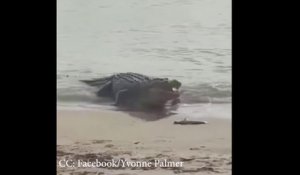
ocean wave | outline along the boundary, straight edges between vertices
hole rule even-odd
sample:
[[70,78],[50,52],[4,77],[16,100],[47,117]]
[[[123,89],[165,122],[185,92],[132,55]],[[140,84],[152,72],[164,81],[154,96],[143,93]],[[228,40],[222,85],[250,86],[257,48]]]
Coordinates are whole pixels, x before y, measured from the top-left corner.
[[[231,92],[230,85],[226,85],[222,84],[221,85],[205,84],[201,84],[194,86],[183,86],[181,92],[181,99],[182,103],[190,104],[205,103],[231,103]],[[57,91],[57,101],[67,103],[80,103],[101,104],[112,104],[113,101],[107,98],[101,98],[96,95],[97,88],[87,87],[83,85],[81,86],[72,87],[58,88]]]
[[193,86],[183,87],[182,88],[182,94],[181,96],[182,102],[190,104],[199,103],[230,103],[231,101],[231,97],[232,95],[230,85],[226,84],[217,84],[219,85],[211,84],[201,84]]

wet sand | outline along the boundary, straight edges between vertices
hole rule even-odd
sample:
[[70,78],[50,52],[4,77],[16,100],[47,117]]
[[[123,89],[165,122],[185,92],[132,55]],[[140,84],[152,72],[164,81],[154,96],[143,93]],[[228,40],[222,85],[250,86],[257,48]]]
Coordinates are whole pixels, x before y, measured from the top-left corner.
[[[141,174],[145,175],[152,174],[156,175],[181,174],[231,174],[231,119],[203,118],[201,120],[208,121],[208,124],[198,125],[173,125],[174,121],[183,120],[183,116],[177,115],[153,121],[146,121],[129,115],[123,112],[102,110],[84,110],[58,109],[57,114],[57,174],[79,174],[77,175],[99,174],[126,175]],[[83,167],[87,161],[94,162],[97,160],[100,162],[121,161],[125,162],[138,163],[142,162],[147,163],[152,162],[151,166],[139,166],[132,164],[125,166],[111,167],[107,166],[97,167]],[[75,167],[62,167],[61,165],[66,163],[61,160],[71,160]],[[170,166],[158,165],[163,162],[174,163]]]

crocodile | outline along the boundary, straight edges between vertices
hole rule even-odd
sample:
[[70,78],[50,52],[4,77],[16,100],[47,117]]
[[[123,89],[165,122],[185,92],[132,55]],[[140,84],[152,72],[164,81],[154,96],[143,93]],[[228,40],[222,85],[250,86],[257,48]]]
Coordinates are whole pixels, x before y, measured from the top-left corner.
[[180,97],[179,89],[182,83],[177,80],[170,80],[167,78],[160,78],[152,77],[136,73],[126,72],[128,73],[120,73],[96,79],[88,80],[80,80],[83,82],[91,86],[97,87],[99,90],[95,93],[100,97],[107,97],[113,99],[116,106],[141,107],[164,107],[169,100],[173,106],[180,102],[179,96]]

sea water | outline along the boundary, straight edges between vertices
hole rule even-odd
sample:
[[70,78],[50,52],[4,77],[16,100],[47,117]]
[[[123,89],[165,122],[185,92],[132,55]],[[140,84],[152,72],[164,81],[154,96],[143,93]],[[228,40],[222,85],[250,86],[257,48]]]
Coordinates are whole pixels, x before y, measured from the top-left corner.
[[187,116],[198,117],[231,117],[231,0],[226,0],[57,0],[57,103],[59,107],[64,106],[95,108],[112,108],[112,102],[105,99],[98,98],[95,94],[96,89],[80,82],[82,80],[101,77],[121,72],[135,72],[151,76],[162,77],[179,80],[183,84],[181,97],[182,102],[176,111]]

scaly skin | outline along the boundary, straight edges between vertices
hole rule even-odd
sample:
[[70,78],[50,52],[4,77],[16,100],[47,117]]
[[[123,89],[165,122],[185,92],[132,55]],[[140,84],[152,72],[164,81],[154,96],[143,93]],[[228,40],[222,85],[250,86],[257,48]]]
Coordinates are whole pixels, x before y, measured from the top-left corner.
[[170,99],[174,105],[179,102],[179,97],[180,95],[178,91],[174,91],[174,88],[177,89],[181,86],[180,82],[176,80],[171,81],[166,78],[151,78],[147,76],[135,73],[120,73],[111,76],[93,80],[88,80],[82,81],[90,85],[98,87],[101,89],[97,93],[98,96],[105,97],[110,97],[114,99],[117,106],[131,106],[153,107],[163,107]]

